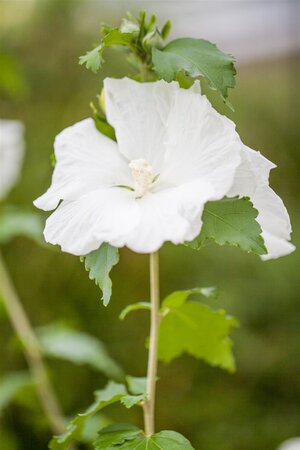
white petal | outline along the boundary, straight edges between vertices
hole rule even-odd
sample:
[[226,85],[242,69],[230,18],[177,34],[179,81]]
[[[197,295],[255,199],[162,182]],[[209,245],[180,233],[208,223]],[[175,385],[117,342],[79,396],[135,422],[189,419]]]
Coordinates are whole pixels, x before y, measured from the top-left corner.
[[78,255],[83,255],[98,248],[103,242],[107,242],[114,246],[119,247],[127,246],[134,251],[141,253],[149,253],[155,251],[161,247],[165,241],[170,241],[176,244],[191,240],[199,234],[202,222],[201,217],[204,204],[214,193],[210,185],[202,182],[193,182],[179,187],[160,191],[154,194],[149,193],[139,200],[135,198],[134,193],[122,188],[111,188],[94,191],[75,201],[64,201],[48,219],[44,233],[47,242],[60,245],[63,251]]
[[286,255],[294,251],[295,247],[289,242],[291,233],[291,226],[289,217],[286,209],[280,197],[268,186],[269,171],[276,166],[274,164],[259,153],[243,145],[241,154],[242,161],[236,172],[235,181],[227,196],[249,196],[254,206],[258,211],[257,221],[261,225],[262,231],[262,235],[264,239],[268,254],[261,257],[264,260],[276,258]]
[[132,250],[139,253],[150,253],[156,251],[167,241],[178,244],[194,239],[199,233],[202,225],[201,216],[205,202],[213,196],[214,192],[210,185],[204,182],[200,181],[185,184],[178,187],[162,190],[153,194],[150,193],[137,201],[140,209],[140,220],[137,227],[128,236],[126,240],[126,245]]
[[14,120],[2,120],[0,122],[0,200],[6,197],[9,191],[15,184],[19,176],[23,160],[25,149],[24,136],[23,138],[24,131],[24,127],[21,122]]
[[63,201],[47,220],[44,235],[47,242],[60,245],[63,251],[77,255],[84,255],[98,248],[103,242],[107,242],[116,247],[121,247],[125,245],[127,236],[137,224],[139,219],[139,213],[136,201],[132,193],[126,189],[118,188],[110,188],[94,191],[86,195],[75,201]]
[[116,79],[106,78],[104,81],[105,103],[106,114],[108,121],[115,129],[118,143],[120,151],[127,157],[129,161],[137,159],[145,159],[153,168],[155,172],[159,172],[164,155],[164,149],[163,142],[165,138],[165,128],[160,117],[154,93],[157,85],[165,82],[147,83],[139,83],[128,78]]
[[200,95],[190,90],[179,89],[174,92],[174,101],[166,123],[167,132],[165,164],[162,170],[161,181],[167,184],[178,184],[197,179],[205,180],[213,185],[215,190],[215,199],[222,198],[227,192],[233,181],[235,171],[240,162],[240,141],[233,122],[216,112],[212,107],[205,96]]
[[51,186],[46,193],[33,202],[37,207],[46,210],[50,210],[56,208],[60,200],[75,200],[86,193],[101,187],[105,187],[117,184],[122,184],[126,185],[131,181],[130,172],[127,163],[118,150],[116,143],[99,132],[96,128],[93,119],[88,118],[65,129],[56,137],[54,145],[56,160],[56,165],[53,174]]

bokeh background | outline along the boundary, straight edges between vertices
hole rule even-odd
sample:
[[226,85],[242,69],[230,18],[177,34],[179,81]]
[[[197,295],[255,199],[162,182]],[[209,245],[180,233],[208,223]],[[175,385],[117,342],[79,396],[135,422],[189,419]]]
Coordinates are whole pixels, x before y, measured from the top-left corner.
[[[100,91],[104,75],[123,76],[128,70],[118,54],[107,51],[105,70],[97,76],[78,65],[78,58],[98,40],[101,21],[117,25],[126,10],[137,11],[143,6],[149,13],[156,13],[160,23],[169,18],[174,22],[171,37],[188,36],[207,38],[237,57],[237,87],[229,94],[236,112],[229,111],[211,90],[208,94],[215,107],[235,121],[244,142],[263,153],[278,165],[271,175],[271,184],[286,203],[293,226],[293,243],[300,245],[299,178],[300,123],[299,74],[299,1],[263,1],[117,1],[61,0],[0,0],[0,118],[18,118],[25,123],[27,151],[22,177],[6,201],[33,211],[32,201],[48,187],[52,171],[50,158],[54,136],[65,127],[91,114],[89,103]],[[221,306],[240,319],[241,326],[234,334],[237,373],[231,375],[186,356],[160,368],[157,409],[157,425],[159,429],[175,429],[188,437],[198,450],[274,450],[283,440],[300,434],[300,374],[299,341],[300,336],[299,253],[274,261],[264,262],[235,248],[222,248],[211,244],[198,253],[187,248],[165,245],[161,252],[161,274],[162,296],[173,290],[199,286],[218,286],[223,290],[218,300],[210,300],[216,307]],[[145,375],[146,355],[144,344],[149,325],[147,312],[137,312],[123,322],[117,320],[121,309],[129,303],[148,298],[148,258],[122,249],[120,263],[113,271],[113,297],[108,308],[102,307],[100,291],[89,279],[78,258],[42,247],[21,236],[3,248],[3,253],[20,296],[32,323],[37,327],[57,321],[62,321],[99,338],[128,373],[138,376]],[[45,450],[50,436],[36,399],[29,396],[14,402],[3,411],[0,418],[0,450]],[[70,416],[91,404],[94,390],[106,384],[105,376],[85,366],[80,367],[61,360],[48,360],[51,377],[66,414]],[[9,371],[26,369],[26,364],[4,311],[0,307],[0,377]],[[128,421],[127,411],[115,406],[106,413],[113,419]],[[138,408],[129,411],[132,421],[141,425],[141,413]]]

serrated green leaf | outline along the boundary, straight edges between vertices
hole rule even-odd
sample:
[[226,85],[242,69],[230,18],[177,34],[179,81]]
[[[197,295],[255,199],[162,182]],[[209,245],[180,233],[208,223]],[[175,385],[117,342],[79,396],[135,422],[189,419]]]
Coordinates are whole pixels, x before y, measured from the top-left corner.
[[127,441],[133,440],[134,439],[141,434],[141,430],[135,426],[128,424],[124,424],[114,424],[106,427],[100,430],[98,438],[95,443],[95,450],[111,450],[112,446],[118,446],[122,444]]
[[103,295],[102,299],[105,306],[107,306],[110,300],[112,292],[112,282],[109,276],[109,274],[113,266],[115,266],[119,261],[119,253],[118,249],[104,242],[100,247],[100,248],[90,253],[84,257],[81,258],[84,262],[86,270],[89,271],[89,278],[96,281],[94,282],[99,286],[102,291]]
[[85,412],[76,416],[70,423],[65,434],[60,436],[56,436],[50,441],[49,448],[52,450],[67,450],[71,442],[80,440],[88,419],[110,404],[118,402],[127,393],[124,385],[113,382],[109,382],[104,389],[95,392],[95,401]]
[[147,378],[145,377],[137,377],[127,376],[126,379],[128,386],[129,391],[133,394],[137,395],[141,394],[145,394],[147,389]]
[[25,211],[18,208],[12,207],[8,207],[0,210],[0,243],[7,243],[14,238],[18,236],[24,236],[29,238],[41,244],[45,243],[44,242],[43,237],[43,221],[41,215],[38,213]]
[[100,44],[100,45],[90,51],[89,50],[86,54],[79,57],[79,64],[81,65],[85,65],[87,69],[93,70],[92,71],[96,74],[101,67],[104,61],[102,56],[103,48],[103,44]]
[[185,303],[188,297],[194,294],[200,295],[209,298],[215,298],[219,295],[220,289],[213,287],[208,287],[204,288],[195,288],[187,290],[176,291],[168,295],[163,301],[162,306],[162,310],[163,310],[169,307],[178,307]]
[[222,245],[228,244],[239,247],[246,252],[252,252],[258,255],[262,255],[267,253],[261,233],[261,228],[256,219],[258,213],[251,202],[248,198],[227,198],[222,200],[213,202],[208,202],[204,208],[203,217],[203,223],[200,235],[190,242],[187,242],[186,245],[194,249],[198,250],[205,244],[207,240],[214,240],[217,244]]
[[137,395],[127,395],[123,396],[120,400],[123,405],[127,408],[130,408],[136,405],[138,405],[145,401],[147,398],[146,394],[141,394]]
[[211,88],[218,91],[225,101],[228,95],[228,88],[233,88],[235,85],[235,79],[236,71],[234,65],[234,59],[231,55],[224,53],[217,48],[215,44],[203,39],[184,38],[180,38],[169,43],[165,48],[161,50],[153,48],[152,53],[152,59],[155,71],[159,77],[164,79],[169,82],[176,79],[177,73],[183,69],[187,75],[193,78],[201,76],[206,78]]
[[66,360],[79,365],[86,364],[94,369],[103,373],[109,378],[120,380],[124,377],[124,373],[118,364],[112,359],[103,343],[98,339],[90,335],[73,329],[64,325],[58,323],[54,323],[38,329],[37,333],[43,353],[47,356]]
[[229,336],[232,329],[238,326],[238,321],[233,317],[226,315],[224,310],[215,311],[211,307],[196,301],[187,301],[190,295],[195,293],[197,290],[188,290],[175,292],[167,297],[162,303],[162,318],[160,326],[158,352],[159,359],[165,362],[169,362],[185,352],[197,358],[202,359],[213,366],[218,366],[229,371],[234,371],[235,367],[234,358],[232,352],[232,342]]
[[151,310],[151,303],[147,302],[138,302],[133,304],[132,304],[125,307],[122,311],[119,316],[120,320],[124,320],[127,315],[131,312],[138,310]]
[[145,436],[141,430],[140,433],[134,438],[126,441],[120,445],[113,445],[110,447],[96,447],[96,450],[112,450],[116,449],[125,450],[195,450],[190,443],[185,437],[178,433],[173,431],[162,431],[151,436]]
[[104,49],[110,46],[115,45],[131,46],[131,44],[133,37],[133,32],[129,33],[124,33],[120,31],[116,28],[109,31],[102,39],[100,45],[88,52],[84,55],[79,57],[79,64],[85,65],[87,69],[91,69],[96,74],[101,67],[104,61],[102,54],[103,54]]
[[25,372],[14,372],[8,373],[0,379],[0,415],[3,410],[6,407],[15,399],[22,389],[33,386],[33,381],[29,373],[24,371]]

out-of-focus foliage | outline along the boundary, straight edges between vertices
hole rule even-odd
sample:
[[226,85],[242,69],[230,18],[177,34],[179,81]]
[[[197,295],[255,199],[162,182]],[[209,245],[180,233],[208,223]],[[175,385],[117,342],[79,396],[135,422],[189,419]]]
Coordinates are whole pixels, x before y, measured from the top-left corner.
[[[166,245],[161,252],[161,282],[162,296],[173,290],[202,285],[217,285],[223,289],[222,297],[206,301],[215,309],[222,308],[239,318],[241,325],[234,335],[237,370],[234,375],[207,366],[187,356],[175,360],[169,365],[161,364],[157,406],[157,429],[177,429],[192,442],[195,448],[231,450],[274,449],[284,440],[299,433],[300,372],[299,351],[299,252],[278,260],[261,262],[257,256],[243,253],[238,248],[220,247],[212,244],[196,252],[187,248]],[[93,44],[95,27],[89,26],[89,18],[84,15],[84,2],[52,0],[37,3],[31,22],[19,25],[1,35],[1,49],[18,61],[29,86],[29,98],[11,102],[2,96],[0,100],[1,116],[22,119],[26,126],[27,152],[22,179],[6,201],[28,209],[34,199],[49,185],[52,169],[49,157],[53,150],[53,138],[63,128],[91,114],[89,103],[101,89],[101,78],[77,65],[78,56]],[[77,258],[40,247],[30,240],[20,237],[4,247],[3,253],[29,316],[35,326],[43,326],[59,319],[97,337],[105,343],[114,359],[120,361],[126,372],[141,376],[145,376],[146,356],[144,341],[148,334],[148,313],[143,311],[130,314],[123,323],[116,317],[129,304],[148,297],[148,258],[122,249],[120,262],[113,272],[114,290],[109,306],[104,309],[99,301],[99,288],[88,280],[83,266]],[[271,175],[271,184],[284,200],[289,210],[294,231],[293,242],[300,245],[299,184],[299,61],[295,58],[240,67],[236,89],[230,93],[236,112],[232,114],[212,90],[204,89],[216,108],[234,120],[245,143],[263,153],[278,165]],[[0,429],[2,445],[11,450],[46,450],[50,435],[35,400],[11,403],[2,413]],[[75,412],[82,411],[92,402],[93,392],[106,384],[105,376],[85,366],[75,366],[66,361],[52,359],[48,361],[52,380],[67,415],[72,417]],[[13,333],[5,315],[1,313],[1,356],[0,367],[1,377],[7,372],[25,370],[26,364],[12,337]],[[109,411],[110,420],[128,421],[142,427],[140,408],[125,409],[122,405],[114,405]],[[129,68],[120,65],[120,57],[111,55],[101,77],[108,73],[122,76]],[[104,7],[96,20],[118,24],[120,20]],[[8,2],[19,4],[28,2]]]

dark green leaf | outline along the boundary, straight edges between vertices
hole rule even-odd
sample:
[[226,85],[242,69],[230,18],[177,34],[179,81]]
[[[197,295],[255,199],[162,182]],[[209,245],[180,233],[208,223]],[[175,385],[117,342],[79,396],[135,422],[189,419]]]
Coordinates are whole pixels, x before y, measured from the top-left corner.
[[43,222],[42,218],[40,214],[35,212],[30,212],[24,211],[20,209],[12,207],[8,207],[0,210],[0,243],[6,243],[18,236],[25,236],[32,239],[41,244],[44,244],[43,235]]
[[244,251],[262,255],[267,253],[261,233],[262,231],[256,219],[258,213],[248,198],[227,198],[222,200],[213,202],[208,202],[204,208],[203,217],[203,225],[200,234],[193,241],[185,243],[188,247],[199,250],[205,244],[207,240],[214,240],[217,244],[222,245],[227,244],[240,247]]
[[122,444],[127,441],[133,440],[134,439],[141,434],[141,430],[134,426],[129,424],[114,424],[108,426],[99,431],[99,436],[95,443],[95,450],[111,450],[112,446],[118,446]]
[[109,276],[109,274],[113,266],[115,266],[119,261],[119,253],[117,248],[113,247],[106,243],[103,243],[100,248],[90,253],[83,258],[86,270],[89,271],[89,278],[96,281],[94,282],[99,286],[103,293],[102,299],[105,306],[107,306],[110,300],[112,291],[112,282]]
[[122,311],[119,316],[120,320],[124,320],[125,318],[130,312],[138,310],[151,310],[151,303],[147,302],[138,302],[133,304],[132,304],[125,307]]
[[85,412],[76,416],[70,423],[65,434],[60,436],[55,436],[51,441],[49,447],[52,450],[67,450],[71,442],[76,441],[80,441],[88,419],[110,404],[118,402],[127,393],[124,385],[111,382],[109,382],[106,387],[102,390],[95,392],[95,401]]
[[[137,435],[133,439],[131,434],[129,434],[130,439],[125,440],[123,444],[117,445],[119,444],[114,445],[114,444],[110,447],[102,447],[100,446],[96,447],[96,450],[112,450],[116,449],[125,450],[195,450],[190,443],[185,437],[178,433],[173,431],[162,431],[151,436],[145,436],[141,430],[139,433],[136,431]],[[118,438],[121,440],[121,437]]]
[[160,360],[168,362],[186,352],[193,356],[204,360],[212,366],[218,366],[233,372],[235,365],[232,350],[232,342],[229,336],[232,329],[239,324],[235,318],[226,315],[224,310],[215,311],[208,306],[199,302],[188,300],[189,296],[196,293],[197,290],[176,291],[165,299],[162,304],[162,318],[160,326],[158,355]]
[[124,374],[120,367],[110,356],[104,344],[99,340],[93,336],[70,328],[58,323],[55,323],[38,329],[38,335],[43,353],[49,357],[53,357],[67,360],[75,364],[87,364],[94,369],[103,373],[109,378],[119,380],[123,378]]
[[193,78],[204,76],[207,80],[211,88],[218,91],[224,100],[228,97],[228,88],[233,88],[235,85],[235,77],[236,71],[234,65],[234,58],[230,55],[222,52],[215,45],[208,41],[201,39],[185,38],[181,38],[170,42],[162,51],[153,47],[152,54],[152,58],[155,71],[159,77],[164,79],[169,82],[176,79],[177,73],[183,69],[187,75]]

